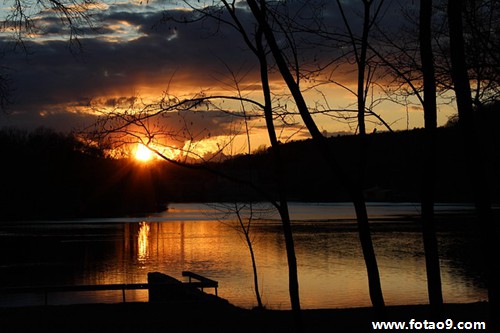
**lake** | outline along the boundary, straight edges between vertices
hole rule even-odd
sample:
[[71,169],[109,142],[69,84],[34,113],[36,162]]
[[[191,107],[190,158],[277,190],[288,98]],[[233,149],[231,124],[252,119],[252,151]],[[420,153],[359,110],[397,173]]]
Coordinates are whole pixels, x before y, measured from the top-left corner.
[[[106,218],[65,221],[37,221],[0,223],[0,282],[4,287],[43,285],[137,283],[146,283],[148,272],[159,271],[182,280],[181,271],[189,270],[220,282],[218,295],[236,305],[248,308],[256,306],[250,257],[245,241],[237,226],[231,205],[181,204],[170,204],[167,211],[145,217]],[[325,203],[291,203],[290,207],[297,255],[301,300],[303,308],[335,308],[369,306],[366,272],[353,216],[353,205]],[[425,267],[421,234],[418,225],[413,219],[419,213],[420,205],[411,203],[395,204],[369,204],[368,209],[372,221],[373,239],[378,261],[384,295],[388,305],[427,303]],[[465,205],[436,205],[436,212],[450,215],[439,229],[438,235],[444,298],[445,302],[472,302],[487,300],[479,249],[480,241],[469,220],[459,216],[473,211],[472,207]],[[285,247],[278,217],[269,207],[254,206],[251,230],[263,300],[266,306],[273,309],[289,309]],[[114,292],[55,294],[49,295],[49,304],[65,304],[77,302],[120,302],[121,292]],[[0,306],[43,304],[43,295],[29,294],[1,297]],[[147,301],[147,291],[126,291],[127,301]]]

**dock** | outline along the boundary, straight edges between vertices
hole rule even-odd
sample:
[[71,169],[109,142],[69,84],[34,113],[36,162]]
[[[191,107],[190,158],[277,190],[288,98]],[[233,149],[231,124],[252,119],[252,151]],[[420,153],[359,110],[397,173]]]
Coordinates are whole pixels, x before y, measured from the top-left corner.
[[127,302],[126,295],[126,290],[148,290],[149,298],[149,302],[160,302],[183,299],[192,300],[200,299],[205,294],[203,289],[212,288],[215,290],[215,296],[217,296],[218,282],[195,273],[188,271],[183,271],[182,276],[189,278],[188,282],[183,282],[163,273],[156,272],[148,273],[148,283],[124,284],[81,285],[37,286],[13,287],[8,287],[0,288],[0,297],[5,295],[26,294],[40,294],[44,296],[44,305],[49,305],[49,295],[55,293],[88,292],[111,291],[121,291],[123,304]]

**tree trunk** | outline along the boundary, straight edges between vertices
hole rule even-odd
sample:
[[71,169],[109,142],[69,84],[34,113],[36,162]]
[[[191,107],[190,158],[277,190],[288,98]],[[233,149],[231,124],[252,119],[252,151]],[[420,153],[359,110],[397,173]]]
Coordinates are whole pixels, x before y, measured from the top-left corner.
[[368,147],[366,135],[365,109],[366,107],[366,92],[365,88],[366,82],[365,74],[366,70],[367,53],[368,43],[368,38],[370,26],[370,12],[372,1],[365,0],[363,1],[364,9],[363,30],[361,40],[361,47],[359,57],[357,60],[358,70],[357,95],[358,113],[358,124],[360,144],[359,155],[359,171],[358,180],[361,190],[365,184],[368,152]]
[[424,120],[425,126],[424,159],[421,207],[422,211],[423,239],[426,264],[427,281],[429,301],[435,315],[439,316],[442,311],[443,302],[438,247],[434,221],[434,203],[436,160],[436,133],[437,121],[436,88],[432,47],[431,25],[432,9],[432,0],[420,0],[420,21],[419,26],[420,54],[421,58],[424,90]]
[[359,134],[363,137],[363,141],[366,134],[365,117],[365,106],[366,101],[365,96],[365,81],[366,59],[368,43],[368,37],[370,21],[370,13],[371,1],[367,1],[363,1],[364,7],[364,13],[363,30],[362,34],[360,56],[359,54],[358,65],[357,102],[358,104],[358,124]]
[[286,184],[284,178],[285,170],[283,160],[281,156],[279,144],[275,130],[272,109],[271,90],[269,84],[267,57],[262,42],[262,31],[259,29],[256,35],[256,46],[257,55],[259,59],[262,88],[264,97],[264,116],[273,154],[275,177],[277,181],[277,188],[279,199],[279,212],[282,223],[286,249],[289,277],[289,292],[296,332],[304,332],[301,311],[299,290],[298,271],[293,236],[289,214],[286,192]]
[[245,230],[244,233],[245,239],[250,253],[252,264],[253,274],[254,284],[254,288],[257,302],[259,310],[264,308],[261,297],[260,292],[258,278],[258,274],[256,261],[252,243],[248,231],[244,227],[242,223],[241,222],[241,227]]
[[253,211],[252,204],[250,204],[250,214],[248,218],[248,225],[246,226],[241,215],[240,210],[236,202],[234,205],[234,210],[236,214],[241,231],[244,235],[247,246],[249,250],[250,255],[252,264],[254,287],[257,303],[257,308],[262,309],[264,308],[261,297],[259,285],[258,280],[258,272],[256,260],[254,251],[252,241],[250,237],[250,227],[253,217]]
[[489,304],[490,308],[491,331],[496,332],[499,328],[498,318],[500,318],[499,289],[498,284],[500,280],[497,255],[500,251],[498,244],[499,238],[499,231],[493,218],[489,194],[489,180],[485,166],[487,153],[484,148],[485,144],[480,142],[473,112],[473,108],[469,78],[465,58],[465,45],[463,33],[462,12],[465,0],[449,0],[447,8],[450,38],[450,47],[451,73],[455,91],[459,120],[459,124],[462,135],[462,143],[466,161],[468,161],[468,175],[464,174],[464,179],[467,177],[473,180],[474,186],[475,204],[479,226],[483,237],[483,248],[486,266]]

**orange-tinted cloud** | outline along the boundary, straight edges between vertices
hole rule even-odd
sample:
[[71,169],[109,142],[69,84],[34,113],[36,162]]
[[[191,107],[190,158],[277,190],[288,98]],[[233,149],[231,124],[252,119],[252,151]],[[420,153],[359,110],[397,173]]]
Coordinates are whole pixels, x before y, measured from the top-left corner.
[[[9,116],[2,115],[0,125],[18,125],[24,127],[36,127],[40,125],[66,130],[87,125],[95,121],[95,115],[89,107],[91,102],[100,106],[109,107],[138,97],[146,103],[162,96],[163,92],[182,95],[203,91],[207,94],[234,94],[235,78],[243,93],[258,97],[260,93],[258,63],[237,31],[212,20],[202,20],[188,24],[179,23],[165,18],[176,18],[178,22],[189,17],[190,12],[178,8],[160,7],[153,1],[147,5],[116,3],[94,13],[95,28],[82,27],[85,34],[81,41],[82,49],[77,56],[68,51],[67,42],[58,38],[64,30],[57,18],[49,16],[43,18],[44,30],[39,36],[25,43],[29,53],[6,53],[2,61],[9,70],[14,89]],[[323,48],[314,44],[316,36],[310,35],[296,36],[301,43],[299,62],[313,69],[328,62],[341,52],[332,44]],[[226,121],[216,117],[202,117],[194,114],[189,116],[196,127],[192,130],[198,133],[205,131],[213,136],[222,135],[236,120]],[[334,1],[325,3],[321,10],[327,26],[339,25],[341,20]],[[355,81],[355,73],[350,66],[338,67],[332,78],[350,87]],[[344,2],[355,33],[359,30],[360,19],[351,5],[355,2]],[[252,19],[247,11],[241,10],[239,14],[246,29],[253,36],[253,26]],[[286,91],[278,74],[272,69],[273,92]],[[347,104],[349,92],[342,92],[347,96],[340,96],[339,89],[328,98]],[[396,27],[396,10],[387,10],[385,19]],[[290,12],[298,11],[299,3],[288,2]],[[320,97],[316,95],[308,101],[314,106]],[[0,46],[6,46],[8,42],[3,36],[0,40]],[[285,36],[279,36],[279,42],[286,46]],[[226,13],[221,12],[222,18],[228,18]],[[309,83],[303,80],[303,88]],[[329,127],[327,131],[332,132],[336,130]]]

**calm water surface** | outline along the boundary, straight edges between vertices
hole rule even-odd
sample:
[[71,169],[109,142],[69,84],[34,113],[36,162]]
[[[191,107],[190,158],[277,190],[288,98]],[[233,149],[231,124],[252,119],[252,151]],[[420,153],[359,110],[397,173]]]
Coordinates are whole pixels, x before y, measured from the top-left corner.
[[[214,207],[201,204],[172,204],[166,212],[145,218],[124,218],[47,222],[16,222],[0,224],[0,283],[4,286],[133,283],[146,282],[148,272],[159,271],[183,280],[180,272],[189,270],[219,281],[219,295],[236,305],[250,307],[255,305],[250,255],[234,220],[222,207]],[[365,268],[353,218],[353,207],[348,204],[313,204],[293,203],[291,207],[299,273],[301,300],[304,308],[358,307],[370,305]],[[421,236],[417,226],[410,222],[393,222],[391,218],[418,214],[419,206],[411,204],[370,204],[369,215],[376,220],[373,225],[373,239],[380,270],[384,295],[388,305],[423,303],[427,302],[424,259]],[[485,300],[487,296],[481,276],[481,264],[478,260],[478,238],[462,223],[456,228],[452,225],[439,232],[444,297],[446,302],[469,302]],[[266,212],[255,215],[251,230],[255,249],[264,303],[273,309],[288,309],[287,266],[284,243],[279,222],[273,212]],[[50,294],[49,304],[60,304],[78,302],[121,302],[121,292],[101,292],[97,294]],[[0,306],[39,304],[44,301],[41,295],[0,297]],[[127,300],[147,301],[146,291],[127,291]],[[471,207],[441,205],[436,209],[448,212],[461,212]]]

